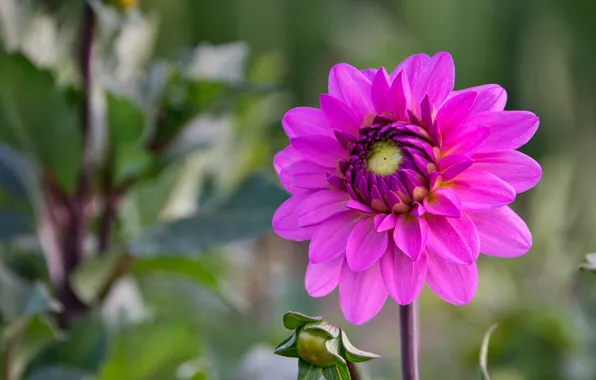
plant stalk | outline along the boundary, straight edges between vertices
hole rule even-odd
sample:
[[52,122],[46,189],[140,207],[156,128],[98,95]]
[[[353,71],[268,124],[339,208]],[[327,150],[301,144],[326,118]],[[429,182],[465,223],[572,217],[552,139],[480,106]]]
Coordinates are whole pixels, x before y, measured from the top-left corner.
[[351,380],[360,380],[362,379],[359,372],[358,371],[357,367],[354,363],[347,361],[347,364],[351,378]]
[[418,355],[419,334],[418,315],[418,307],[416,301],[406,306],[400,306],[400,329],[401,347],[402,369],[402,380],[419,380]]

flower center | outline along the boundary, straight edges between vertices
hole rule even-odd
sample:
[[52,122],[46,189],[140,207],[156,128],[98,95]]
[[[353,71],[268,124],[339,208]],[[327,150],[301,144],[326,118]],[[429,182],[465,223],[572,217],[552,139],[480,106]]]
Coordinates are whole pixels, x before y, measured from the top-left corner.
[[373,144],[369,149],[366,159],[366,166],[372,173],[380,175],[387,175],[392,174],[397,171],[399,165],[403,160],[403,156],[396,142],[387,140],[382,140]]

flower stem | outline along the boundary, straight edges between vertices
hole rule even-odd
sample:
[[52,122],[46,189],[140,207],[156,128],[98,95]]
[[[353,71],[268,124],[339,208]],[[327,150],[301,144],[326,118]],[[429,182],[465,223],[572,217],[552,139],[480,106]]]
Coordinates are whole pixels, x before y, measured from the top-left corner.
[[351,378],[351,380],[360,380],[362,379],[359,372],[358,371],[357,367],[354,363],[347,361],[347,364]]
[[418,357],[418,342],[419,338],[418,321],[418,308],[416,302],[410,304],[405,306],[400,306],[400,330],[401,346],[402,368],[402,380],[419,380]]

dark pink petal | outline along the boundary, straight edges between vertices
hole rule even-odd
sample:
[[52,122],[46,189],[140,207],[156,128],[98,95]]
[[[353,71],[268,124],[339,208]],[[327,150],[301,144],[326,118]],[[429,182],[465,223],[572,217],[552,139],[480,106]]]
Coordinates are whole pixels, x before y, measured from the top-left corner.
[[395,244],[409,257],[413,260],[417,260],[424,249],[427,243],[429,227],[425,219],[413,216],[405,213],[402,213],[397,216],[394,233],[393,235]]
[[480,242],[478,233],[473,221],[466,213],[462,213],[459,218],[449,218],[441,216],[430,215],[426,217],[429,229],[427,248],[429,252],[447,261],[459,264],[471,264],[476,260],[479,254],[480,246]]
[[373,104],[377,114],[385,112],[389,112],[391,110],[390,97],[390,86],[389,77],[384,67],[381,67],[377,72],[375,76],[372,81],[372,91],[371,95]]
[[523,192],[535,186],[540,180],[542,176],[542,170],[539,164],[530,157],[518,151],[512,150],[506,150],[502,151],[485,153],[477,153],[473,156],[475,162],[472,168],[477,169],[484,170],[495,175],[512,186],[517,193]]
[[460,90],[452,92],[449,97],[453,97],[465,92],[472,91],[478,93],[478,97],[472,109],[471,114],[472,115],[482,112],[491,111],[503,111],[507,101],[507,93],[501,86],[494,84],[486,84],[488,85],[483,85]]
[[410,56],[397,66],[391,74],[390,79],[393,80],[397,77],[399,73],[405,70],[408,74],[408,78],[414,79],[418,77],[422,72],[424,68],[431,58],[425,54],[416,54]]
[[443,136],[451,133],[466,121],[476,101],[478,94],[474,92],[471,91],[465,92],[455,96],[451,97],[443,103],[437,112],[436,121]]
[[512,203],[515,199],[516,194],[514,189],[507,183],[494,175],[485,171],[473,169],[470,168],[461,174],[450,183],[450,188],[457,192],[462,202],[462,208],[466,211],[482,211],[492,209]]
[[274,158],[274,168],[278,175],[284,168],[285,168],[298,161],[303,160],[303,159],[299,152],[292,146],[288,146],[283,150],[277,153]]
[[358,325],[365,323],[374,317],[382,308],[388,296],[388,290],[387,290],[381,274],[379,262],[364,271],[355,273],[351,271],[348,265],[343,265],[339,288],[340,296],[340,306],[347,321],[353,324]]
[[374,113],[374,109],[371,98],[371,81],[357,69],[347,64],[342,63],[334,66],[330,71],[329,82],[329,94],[334,97],[342,101],[352,109],[358,118],[363,119],[368,113]]
[[481,213],[469,213],[477,228],[480,236],[480,249],[482,253],[493,256],[508,258],[521,256],[528,252],[532,245],[532,236],[525,222],[508,206],[498,208]]
[[472,165],[474,162],[472,159],[465,155],[457,154],[452,154],[442,159],[439,163],[439,168],[441,171],[443,181],[450,181]]
[[424,206],[427,212],[436,215],[459,218],[461,214],[461,200],[455,191],[447,188],[438,188],[431,193],[424,201]]
[[359,272],[368,268],[377,262],[385,252],[388,244],[388,236],[386,232],[377,232],[374,227],[373,218],[365,218],[360,220],[353,229],[348,239],[346,250],[346,256],[349,267],[354,272]]
[[361,70],[362,74],[368,79],[372,82],[378,70],[373,68],[371,68],[367,69]]
[[441,52],[434,55],[431,59],[425,66],[421,74],[415,78],[410,78],[410,82],[412,89],[412,100],[414,104],[419,104],[427,93],[429,95],[431,103],[437,107],[442,103],[452,90],[455,82],[455,69],[453,59],[449,53]]
[[347,204],[347,207],[355,211],[358,211],[363,213],[372,214],[376,214],[376,211],[372,208],[360,202],[354,200],[350,200]]
[[346,259],[342,256],[326,262],[315,264],[311,262],[308,265],[305,277],[305,286],[306,290],[311,297],[322,297],[327,295],[335,289],[339,282],[343,264]]
[[320,106],[331,128],[345,132],[354,136],[358,136],[359,129],[362,123],[362,119],[357,118],[352,110],[344,103],[340,100],[333,97],[327,94],[321,94],[320,99]]
[[491,128],[490,135],[479,151],[486,152],[503,150],[516,149],[527,143],[535,133],[539,125],[539,120],[534,113],[524,111],[503,111],[499,112],[485,112],[479,113],[470,117],[468,121],[477,123]]
[[291,145],[307,160],[325,167],[335,167],[338,160],[346,157],[347,153],[345,149],[341,147],[335,138],[318,135],[313,135],[309,136],[297,137],[290,140]]
[[457,154],[470,155],[482,148],[483,145],[490,135],[491,129],[485,126],[469,122],[460,126],[455,130],[442,136],[443,138],[442,150],[444,155]]
[[390,91],[390,98],[391,106],[389,111],[394,113],[399,120],[408,120],[408,109],[411,105],[411,90],[407,72],[403,71],[398,74],[396,79],[393,82]]
[[329,190],[322,190],[316,192],[303,200],[297,210],[299,217],[299,224],[302,226],[307,226],[319,223],[339,213],[348,211],[346,204],[350,198],[348,193]]
[[427,281],[431,289],[444,300],[455,305],[463,305],[469,303],[476,293],[478,282],[478,273],[477,266],[475,262],[468,265],[464,264],[459,265],[447,262],[436,256],[428,255],[428,264]]
[[427,267],[427,260],[426,255],[422,255],[417,261],[413,261],[400,250],[392,244],[389,244],[387,251],[383,256],[380,262],[382,276],[391,297],[400,305],[408,305],[416,300],[423,288],[426,279]]
[[289,177],[291,185],[296,188],[303,189],[326,189],[326,183],[327,173],[335,171],[333,169],[324,167],[305,160],[296,162],[284,169],[280,175],[282,182],[285,182],[285,177]]
[[349,235],[356,224],[359,220],[358,216],[351,212],[345,212],[337,215],[325,221],[319,225],[317,225],[311,240],[309,248],[309,260],[314,263],[319,263],[331,260],[340,256],[344,257],[346,250],[346,246]]
[[297,207],[311,194],[310,192],[305,194],[296,195],[290,198],[286,201],[278,208],[273,217],[272,224],[274,232],[281,237],[289,240],[300,241],[308,240],[312,237],[315,230],[315,226],[303,227],[299,226],[299,216],[296,212]]
[[289,138],[293,138],[301,136],[316,135],[325,135],[330,136],[332,135],[332,131],[322,110],[308,107],[298,107],[292,109],[286,113],[282,120],[282,125]]

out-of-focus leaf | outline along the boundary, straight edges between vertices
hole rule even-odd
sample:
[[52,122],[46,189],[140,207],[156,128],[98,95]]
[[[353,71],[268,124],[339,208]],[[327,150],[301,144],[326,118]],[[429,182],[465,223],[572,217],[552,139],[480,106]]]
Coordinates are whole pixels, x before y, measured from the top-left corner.
[[323,368],[323,377],[327,380],[350,380],[351,378],[348,367],[344,364],[339,363],[329,367]]
[[298,365],[298,373],[297,380],[319,380],[322,375],[322,368],[309,363],[299,358]]
[[110,253],[110,254],[94,257],[88,260],[81,266],[79,266],[71,276],[70,281],[72,287],[79,299],[87,304],[91,305],[97,302],[106,292],[112,282],[126,271],[132,262],[132,258],[128,255],[119,253]]
[[30,286],[29,288],[24,311],[22,316],[28,316],[49,311],[56,312],[62,310],[62,305],[55,300],[48,290],[45,284],[37,282]]
[[261,175],[257,175],[250,178],[238,187],[236,191],[216,210],[212,210],[189,217],[158,225],[152,228],[131,244],[131,252],[135,255],[142,257],[194,254],[203,250],[242,239],[257,236],[271,229],[271,218],[276,209],[287,197],[287,193]]
[[34,232],[34,223],[31,219],[30,216],[20,211],[9,209],[4,209],[0,208],[0,241],[7,241],[19,236],[32,233]]
[[58,366],[53,366],[49,367],[45,367],[34,371],[31,375],[27,376],[26,380],[92,380],[93,376],[90,374],[80,370],[66,367]]
[[590,253],[585,256],[586,260],[586,262],[581,265],[581,268],[586,270],[595,271],[596,271],[596,253]]
[[219,281],[217,273],[205,264],[197,260],[177,257],[163,257],[161,258],[139,259],[133,265],[131,269],[133,274],[138,274],[150,271],[162,271],[185,276],[202,285],[215,290],[218,290]]
[[39,182],[37,174],[29,161],[19,153],[4,144],[0,144],[0,187],[4,190],[14,199],[20,201],[24,201],[28,197],[30,202],[37,205],[42,202],[41,188]]
[[50,73],[37,68],[23,56],[0,54],[0,126],[0,139],[16,148],[27,152],[37,159],[40,166],[48,168],[55,176],[59,184],[67,190],[73,190],[81,163],[81,140],[76,109],[70,107],[65,93],[56,86],[54,79]]
[[486,332],[483,338],[480,352],[479,357],[479,362],[481,373],[481,380],[490,380],[490,377],[487,366],[487,360],[489,343],[491,334],[493,333],[497,326],[496,324],[490,327]]

